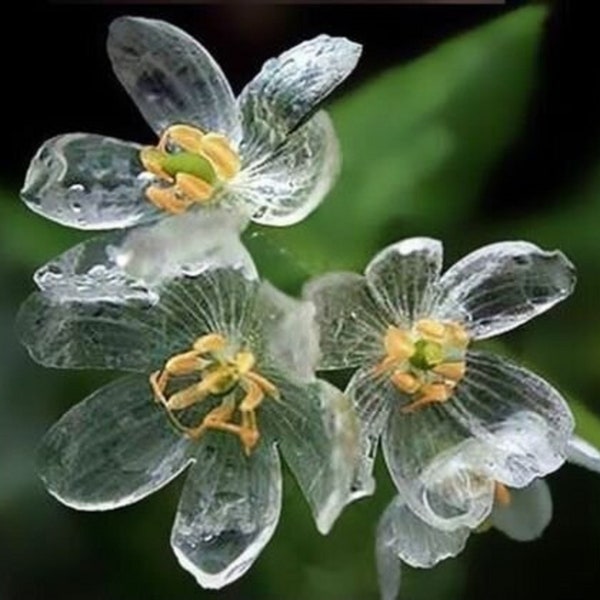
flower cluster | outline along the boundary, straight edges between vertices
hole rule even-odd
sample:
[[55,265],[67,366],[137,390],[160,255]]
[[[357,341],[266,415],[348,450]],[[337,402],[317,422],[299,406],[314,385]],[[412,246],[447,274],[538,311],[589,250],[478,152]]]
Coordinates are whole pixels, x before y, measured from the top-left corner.
[[[498,242],[471,253],[442,274],[442,243],[429,238],[409,238],[385,248],[368,264],[365,273],[329,273],[307,282],[301,299],[291,298],[262,279],[239,235],[250,222],[275,226],[294,225],[316,209],[334,183],[340,162],[336,136],[327,114],[314,109],[355,68],[361,47],[345,39],[321,35],[269,60],[237,98],[211,55],[187,34],[164,22],[120,17],[111,26],[107,48],[116,74],[158,137],[153,147],[87,134],[66,134],[45,142],[31,162],[22,195],[29,208],[68,227],[118,230],[75,246],[37,271],[34,278],[39,289],[23,304],[18,322],[23,342],[36,362],[50,367],[111,369],[131,373],[101,388],[65,414],[45,436],[39,452],[40,475],[51,494],[79,510],[107,510],[136,502],[187,471],[170,542],[179,561],[204,587],[219,588],[243,575],[274,533],[279,518],[282,492],[280,456],[287,462],[311,508],[318,530],[326,534],[347,503],[374,492],[373,470],[379,442],[397,493],[378,524],[376,546],[383,598],[395,598],[400,580],[400,561],[426,568],[462,551],[471,532],[494,526],[519,541],[538,537],[551,517],[551,498],[543,479],[568,460],[600,471],[600,453],[573,434],[573,417],[561,394],[539,376],[500,356],[472,348],[472,343],[509,331],[552,307],[574,291],[574,268],[564,255],[524,242]],[[334,369],[354,370],[344,392],[315,374]]]

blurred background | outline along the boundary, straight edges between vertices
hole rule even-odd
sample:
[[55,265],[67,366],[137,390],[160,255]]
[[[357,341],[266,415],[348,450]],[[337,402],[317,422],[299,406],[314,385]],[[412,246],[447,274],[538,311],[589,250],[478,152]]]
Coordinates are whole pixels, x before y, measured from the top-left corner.
[[[22,600],[57,597],[67,600],[176,599],[271,600],[374,600],[378,597],[373,554],[373,532],[378,516],[392,496],[392,488],[381,464],[377,494],[348,508],[328,537],[322,538],[312,526],[309,511],[290,476],[286,474],[283,517],[275,536],[248,575],[222,592],[205,592],[178,566],[168,544],[182,478],[135,506],[110,513],[77,513],[57,503],[44,491],[32,465],[35,447],[45,430],[67,409],[116,374],[52,371],[36,366],[17,343],[12,326],[17,308],[32,289],[32,270],[87,236],[44,220],[26,209],[17,196],[30,158],[45,139],[63,132],[88,131],[151,144],[154,137],[113,75],[104,49],[107,26],[116,15],[134,14],[166,19],[193,34],[212,52],[238,92],[268,58],[320,32],[349,37],[364,44],[364,55],[356,72],[328,103],[340,137],[345,160],[340,182],[321,208],[303,224],[284,231],[252,229],[245,237],[264,274],[293,293],[306,277],[329,269],[362,269],[374,252],[401,237],[425,234],[443,239],[448,264],[477,246],[499,240],[525,238],[547,248],[561,248],[579,268],[579,284],[574,296],[545,315],[506,336],[494,347],[541,373],[565,393],[577,414],[579,431],[600,446],[600,314],[598,310],[600,271],[600,94],[596,88],[598,39],[571,2],[533,4],[508,2],[501,6],[265,5],[52,5],[22,8],[4,22],[17,37],[2,37],[4,138],[0,168],[0,600]],[[550,600],[576,600],[597,596],[600,583],[600,477],[568,465],[550,477],[556,513],[542,540],[527,544],[513,543],[494,531],[472,537],[464,554],[430,571],[405,569],[402,597],[409,600],[519,600],[538,596]]]

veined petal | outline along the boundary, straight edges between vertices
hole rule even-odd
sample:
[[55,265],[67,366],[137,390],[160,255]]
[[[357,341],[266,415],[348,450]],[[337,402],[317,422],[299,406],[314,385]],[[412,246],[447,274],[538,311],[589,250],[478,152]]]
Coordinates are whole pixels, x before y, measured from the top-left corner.
[[272,153],[296,127],[302,123],[323,99],[329,95],[355,68],[361,52],[361,46],[344,38],[322,35],[302,43],[265,63],[259,73],[244,89],[237,101],[242,115],[243,132],[242,154],[245,158],[254,161],[265,155]]
[[231,267],[251,280],[258,277],[252,258],[240,241],[239,235],[246,223],[235,214],[225,210],[210,209],[166,218],[149,227],[135,229],[127,234],[121,243],[111,245],[110,255],[115,264],[119,266],[126,275],[149,285],[155,286],[180,276],[193,276],[214,269]]
[[552,519],[552,500],[549,488],[544,480],[539,479],[522,489],[510,490],[510,504],[503,506],[497,503],[491,515],[491,522],[493,526],[512,539],[518,541],[531,541],[541,536]]
[[183,470],[190,461],[189,441],[173,430],[163,412],[155,402],[146,376],[132,375],[118,380],[100,389],[65,414],[45,436],[38,454],[40,475],[49,491],[63,503],[79,510],[108,510],[134,503],[165,485]]
[[400,589],[401,581],[401,562],[395,551],[396,533],[393,522],[386,518],[389,508],[389,506],[380,519],[377,528],[375,546],[375,556],[378,579],[379,589],[381,600],[396,600]]
[[179,124],[192,125],[204,131],[211,131],[224,134],[237,145],[241,139],[241,128],[235,99],[228,82],[220,68],[208,52],[193,38],[179,29],[162,21],[132,17],[121,17],[111,23],[107,47],[114,71],[148,123],[159,136],[170,125]]
[[574,436],[569,442],[567,448],[567,458],[569,462],[588,469],[597,473],[600,473],[600,450],[593,446],[588,442],[580,437]]
[[449,531],[476,527],[490,514],[494,499],[494,481],[486,476],[477,463],[473,463],[469,444],[465,450],[465,444],[471,440],[481,448],[481,442],[471,438],[471,432],[461,423],[450,416],[445,405],[432,405],[422,410],[407,414],[402,413],[399,406],[392,409],[383,437],[383,452],[392,479],[410,509],[434,528]]
[[303,296],[314,303],[316,307],[316,319],[319,329],[321,354],[318,368],[323,370],[356,367],[367,362],[373,364],[385,354],[383,340],[388,324],[373,300],[364,277],[354,273],[344,272],[324,274],[308,282],[303,291]]
[[261,442],[249,457],[245,456],[238,440],[232,435],[216,432],[205,435],[196,455],[196,464],[190,469],[180,502],[171,537],[172,547],[182,567],[191,573],[203,588],[220,588],[239,578],[248,570],[272,536],[279,519],[281,504],[281,473],[278,453],[274,446]]
[[431,525],[446,530],[452,530],[458,527],[476,527],[488,516],[493,504],[495,481],[514,488],[523,488],[535,479],[556,470],[565,460],[566,444],[572,433],[573,419],[561,395],[542,379],[522,368],[496,356],[469,352],[467,358],[467,372],[451,398],[442,404],[428,406],[414,413],[404,414],[399,410],[393,412],[384,435],[383,448],[390,473],[410,508]]
[[468,255],[458,262],[443,275],[440,282],[440,294],[435,312],[437,318],[463,322],[472,337],[478,339],[492,337],[516,327],[545,311],[572,293],[575,283],[575,269],[568,259],[559,251],[547,252],[528,242],[502,242],[486,246]]
[[374,376],[371,368],[360,368],[352,377],[346,389],[345,393],[355,408],[359,424],[359,464],[352,488],[352,499],[356,499],[373,494],[375,487],[375,482],[372,474],[375,462],[380,437],[390,414],[397,400],[397,392],[388,379]]
[[365,272],[367,282],[374,299],[394,317],[394,324],[408,326],[417,319],[430,314],[431,305],[437,291],[437,285],[442,267],[443,253],[442,244],[435,239],[421,237],[403,240],[390,246],[379,252],[369,264]]
[[165,358],[165,351],[168,347],[165,316],[154,309],[147,301],[137,300],[125,303],[103,302],[85,302],[63,301],[49,294],[37,292],[31,295],[22,305],[17,320],[17,325],[22,341],[35,361],[45,366],[61,368],[92,368],[143,371],[158,367]]
[[[460,528],[451,532],[437,529],[422,520],[410,510],[400,495],[396,496],[386,509],[380,519],[377,529],[377,547],[384,547],[395,556],[397,561],[401,560],[414,567],[429,568],[434,566],[442,560],[456,556],[464,549],[471,530],[467,528]],[[396,598],[390,594],[389,598]]]
[[310,302],[295,299],[281,292],[268,283],[264,281],[259,287],[256,311],[257,326],[261,327],[265,341],[264,356],[261,361],[271,363],[294,381],[314,382],[315,378],[314,373],[319,356],[319,337],[315,317],[315,306]]
[[468,352],[466,374],[447,407],[460,422],[474,435],[493,444],[505,454],[505,462],[496,462],[492,471],[494,478],[511,487],[521,488],[559,468],[566,458],[567,444],[573,433],[574,423],[572,414],[561,394],[542,378],[510,361],[493,354],[478,352]]
[[44,143],[31,162],[21,194],[30,209],[53,221],[80,229],[110,229],[128,227],[152,220],[159,216],[157,209],[144,197],[144,190],[150,180],[142,175],[144,170],[139,158],[140,146],[115,139],[87,133],[73,133],[55,137]]
[[322,380],[303,385],[273,376],[272,380],[277,384],[281,397],[278,401],[264,401],[262,406],[266,430],[275,438],[282,453],[311,508],[319,531],[327,534],[344,507],[349,501],[351,484],[353,480],[357,463],[358,424],[350,403],[338,389]]
[[234,195],[238,202],[245,204],[253,221],[261,224],[273,226],[290,226],[302,220],[318,207],[331,188],[339,172],[340,158],[338,141],[330,119],[327,114],[321,111],[287,137],[284,142],[269,154],[247,165],[229,188],[230,193]]

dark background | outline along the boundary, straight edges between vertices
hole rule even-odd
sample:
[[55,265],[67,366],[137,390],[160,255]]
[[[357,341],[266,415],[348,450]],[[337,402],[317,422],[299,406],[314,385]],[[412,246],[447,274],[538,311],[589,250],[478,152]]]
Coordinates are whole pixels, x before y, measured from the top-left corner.
[[[29,160],[42,141],[59,133],[82,130],[153,144],[152,134],[113,75],[104,49],[107,27],[113,18],[126,13],[161,18],[183,28],[209,48],[238,92],[268,58],[317,33],[345,35],[366,47],[356,73],[338,94],[348,93],[384,69],[417,58],[440,42],[487,21],[522,3],[509,3],[505,6],[284,5],[163,6],[31,5],[3,18],[5,33],[1,36],[3,139],[0,167],[0,217],[11,215],[0,231],[11,238],[12,251],[0,261],[2,280],[0,414],[0,600],[51,598],[103,600],[176,598],[366,600],[377,598],[371,532],[392,491],[382,468],[377,496],[349,508],[327,539],[312,531],[309,514],[288,477],[282,521],[275,537],[246,578],[219,593],[202,591],[176,563],[167,542],[181,480],[136,506],[113,513],[85,514],[65,509],[44,492],[30,463],[39,436],[62,412],[111,376],[47,371],[32,364],[14,340],[11,324],[15,310],[31,288],[31,269],[82,237],[27,212],[16,196]],[[521,132],[488,179],[477,209],[482,219],[507,228],[551,209],[569,211],[570,193],[598,165],[600,132],[599,56],[595,22],[577,12],[574,2],[555,2],[545,26],[539,67],[540,77]],[[406,599],[516,600],[576,600],[598,596],[600,582],[600,478],[568,466],[551,478],[556,515],[543,540],[530,544],[512,543],[495,532],[473,537],[464,555],[429,572],[406,570]],[[588,406],[598,405],[597,368],[584,387]],[[556,363],[557,352],[568,365],[570,346],[557,344],[545,368]],[[588,306],[597,300],[598,278],[586,288]],[[15,252],[15,240],[22,238],[25,252]],[[524,342],[517,336],[512,349],[518,352]],[[588,278],[600,275],[600,270],[590,268]],[[398,98],[393,110],[402,110],[402,98]],[[598,318],[589,324],[600,334]],[[43,233],[38,243],[30,237]],[[595,231],[600,221],[588,225]]]

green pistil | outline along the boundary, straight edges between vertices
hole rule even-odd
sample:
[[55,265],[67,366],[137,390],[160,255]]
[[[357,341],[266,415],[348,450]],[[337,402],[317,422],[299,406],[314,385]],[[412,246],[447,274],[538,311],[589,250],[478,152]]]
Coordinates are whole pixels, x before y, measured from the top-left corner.
[[196,177],[210,184],[214,184],[217,178],[215,171],[210,162],[203,157],[197,154],[183,151],[171,154],[157,151],[155,156],[163,170],[173,177],[179,173],[185,173]]
[[443,347],[438,343],[421,339],[415,342],[415,352],[409,359],[409,363],[414,367],[421,370],[428,370],[443,362]]

